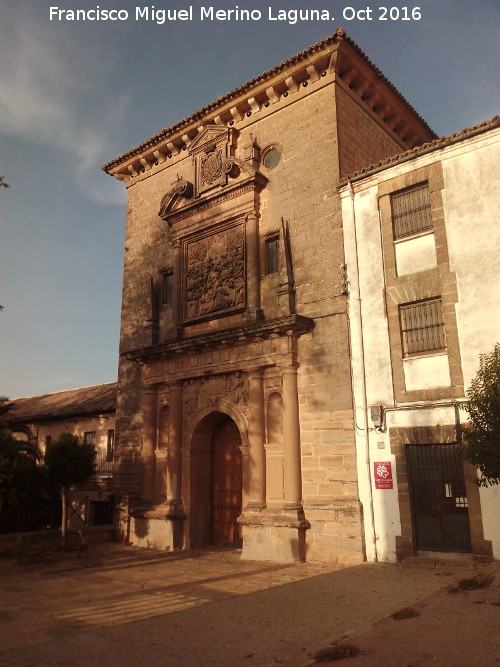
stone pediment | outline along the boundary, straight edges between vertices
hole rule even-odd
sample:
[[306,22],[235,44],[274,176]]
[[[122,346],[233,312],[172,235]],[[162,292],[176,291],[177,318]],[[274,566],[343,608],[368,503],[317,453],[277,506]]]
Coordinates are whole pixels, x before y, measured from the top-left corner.
[[205,127],[191,143],[189,146],[189,154],[193,155],[198,152],[204,150],[221,142],[229,142],[229,129],[226,127],[215,125],[210,125]]
[[188,180],[181,178],[173,182],[171,188],[162,198],[159,210],[159,216],[170,223],[193,215],[194,211],[199,211],[218,205],[254,188],[260,191],[268,180],[255,169],[255,160],[238,158],[235,154],[237,133],[234,129],[216,125],[210,125],[203,128],[189,146],[189,151],[192,161],[192,170]]
[[228,174],[225,167],[227,159],[233,154],[233,141],[235,137],[235,131],[228,128],[215,125],[211,125],[204,128],[189,146],[189,153],[193,159],[194,171],[194,186],[195,198],[204,193],[218,187],[223,187],[227,184]]

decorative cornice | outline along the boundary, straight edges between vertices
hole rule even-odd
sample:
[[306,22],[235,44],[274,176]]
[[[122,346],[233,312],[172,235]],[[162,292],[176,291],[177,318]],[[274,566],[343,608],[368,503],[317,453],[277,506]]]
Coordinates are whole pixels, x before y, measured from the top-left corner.
[[257,339],[265,339],[273,335],[280,336],[292,335],[299,336],[312,330],[314,323],[312,319],[298,315],[291,315],[286,317],[247,324],[232,328],[208,333],[181,340],[177,340],[121,353],[124,357],[131,360],[145,362],[158,359],[198,352],[230,345],[231,346],[246,344]]
[[[264,187],[268,179],[257,171],[253,175],[246,179],[227,186],[217,192],[189,202],[183,206],[169,212],[168,205],[164,206],[164,202],[166,202],[172,191],[168,192],[163,199],[159,214],[161,218],[171,224],[192,216],[194,212],[198,213],[213,207],[231,199],[238,197],[245,193],[255,189],[259,191]],[[228,158],[227,163],[230,167],[237,162],[235,158]],[[169,199],[170,203],[176,197]]]

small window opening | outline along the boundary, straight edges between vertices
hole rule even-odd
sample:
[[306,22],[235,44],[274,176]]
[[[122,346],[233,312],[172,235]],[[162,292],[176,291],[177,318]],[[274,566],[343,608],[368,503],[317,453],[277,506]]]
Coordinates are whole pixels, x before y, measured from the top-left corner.
[[265,274],[267,275],[279,272],[278,271],[278,259],[279,241],[279,237],[276,236],[265,240]]
[[172,306],[173,300],[173,271],[166,271],[162,273],[161,304],[165,306]]
[[114,447],[115,433],[114,429],[109,429],[107,435],[107,444],[106,461],[108,462],[113,461],[114,451]]

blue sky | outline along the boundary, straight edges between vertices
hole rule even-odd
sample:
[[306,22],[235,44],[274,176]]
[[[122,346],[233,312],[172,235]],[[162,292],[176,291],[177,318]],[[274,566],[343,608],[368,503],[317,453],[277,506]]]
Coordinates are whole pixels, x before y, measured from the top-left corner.
[[[377,21],[379,2],[260,2],[213,2],[213,7],[261,9],[262,20],[251,22],[210,22],[197,20],[201,3],[182,0],[158,1],[149,5],[127,0],[16,0],[0,0],[0,173],[12,187],[0,190],[0,302],[5,308],[0,314],[0,394],[15,398],[115,380],[117,371],[125,206],[125,187],[101,171],[100,166],[213,100],[342,27],[441,136],[492,117],[499,112],[498,33],[500,6],[496,1],[428,0],[412,3],[391,1],[387,6],[420,7],[420,21]],[[129,12],[128,21],[75,22],[48,20],[51,5],[64,9],[121,9]],[[192,4],[195,20],[158,25],[155,21],[135,21],[135,6],[182,10]],[[270,5],[275,16],[280,9],[328,8],[335,21],[291,23],[267,20]],[[371,6],[373,21],[344,20],[343,8],[363,9]]]

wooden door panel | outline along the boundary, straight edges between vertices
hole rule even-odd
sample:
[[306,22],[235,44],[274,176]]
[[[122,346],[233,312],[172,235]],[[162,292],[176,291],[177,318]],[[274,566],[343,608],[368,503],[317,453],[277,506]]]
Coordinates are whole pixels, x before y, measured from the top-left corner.
[[237,520],[242,510],[242,490],[241,453],[240,449],[241,437],[235,423],[228,418],[218,426],[214,433],[212,444],[212,495],[211,502],[212,524],[212,544],[230,544],[237,545],[241,543],[239,527]]

